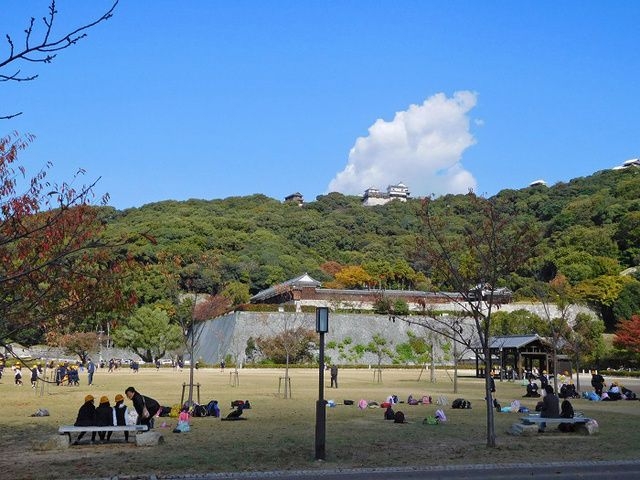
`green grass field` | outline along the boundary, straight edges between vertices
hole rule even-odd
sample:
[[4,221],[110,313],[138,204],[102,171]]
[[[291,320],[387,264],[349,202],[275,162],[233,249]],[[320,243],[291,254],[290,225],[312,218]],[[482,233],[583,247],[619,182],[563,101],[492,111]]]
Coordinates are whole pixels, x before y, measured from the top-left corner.
[[[183,383],[188,381],[188,369],[182,372],[166,369],[142,369],[137,375],[126,369],[110,374],[102,370],[97,373],[92,387],[86,386],[86,374],[82,374],[80,387],[50,386],[41,395],[30,387],[27,374],[24,387],[16,387],[8,369],[0,384],[2,415],[0,467],[5,479],[92,478],[112,475],[204,473],[208,472],[295,469],[320,469],[460,464],[635,459],[640,438],[640,401],[601,402],[573,401],[574,408],[598,420],[601,429],[597,435],[585,436],[551,431],[535,437],[514,437],[506,433],[510,425],[518,421],[518,414],[502,413],[496,415],[497,448],[486,448],[484,393],[482,381],[474,378],[461,378],[456,396],[448,372],[439,371],[436,383],[430,383],[427,371],[418,382],[418,370],[384,369],[382,383],[374,382],[373,370],[340,369],[339,389],[325,389],[325,398],[340,404],[327,410],[326,462],[314,461],[315,402],[318,395],[318,372],[312,369],[291,369],[292,399],[285,399],[278,392],[279,377],[285,375],[282,369],[244,369],[239,372],[239,386],[230,385],[230,370],[204,369],[196,371],[195,382],[200,384],[201,403],[214,399],[219,400],[224,416],[231,410],[230,402],[235,399],[250,400],[253,409],[245,411],[246,421],[225,422],[209,417],[193,419],[191,433],[172,434],[177,419],[161,418],[155,428],[164,434],[165,443],[155,447],[136,447],[134,443],[124,444],[120,434],[115,434],[111,444],[99,445],[84,444],[67,450],[37,451],[33,443],[56,433],[59,425],[72,424],[86,394],[107,395],[111,399],[130,385],[164,405],[180,403]],[[423,425],[422,420],[440,407],[399,405],[409,423],[397,424],[383,420],[382,409],[359,410],[356,406],[341,405],[344,399],[384,401],[391,393],[404,400],[412,393],[415,397],[446,395],[450,401],[459,396],[472,401],[472,410],[455,410],[445,406],[448,422],[434,426]],[[514,399],[533,409],[536,399],[523,399],[524,389],[518,382],[497,382],[497,397],[504,406]],[[37,408],[49,409],[50,417],[30,417]],[[640,383],[627,380],[628,386],[638,392]],[[158,427],[165,420],[167,427]]]

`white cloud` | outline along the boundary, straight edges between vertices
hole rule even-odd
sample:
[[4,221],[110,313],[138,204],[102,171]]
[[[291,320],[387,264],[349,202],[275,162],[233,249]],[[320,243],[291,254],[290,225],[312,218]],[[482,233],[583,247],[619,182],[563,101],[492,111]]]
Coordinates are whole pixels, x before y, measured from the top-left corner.
[[463,152],[476,142],[469,130],[469,112],[477,103],[477,94],[467,91],[460,91],[449,98],[443,93],[436,94],[425,100],[422,105],[412,105],[405,111],[397,112],[393,120],[389,122],[379,119],[370,127],[368,136],[358,138],[350,151],[347,166],[329,183],[328,190],[349,194],[362,194],[368,187],[376,187],[385,190],[387,185],[402,182],[408,186],[413,196],[438,195],[449,193],[465,193],[476,186],[476,180],[470,172],[464,169],[460,162]]

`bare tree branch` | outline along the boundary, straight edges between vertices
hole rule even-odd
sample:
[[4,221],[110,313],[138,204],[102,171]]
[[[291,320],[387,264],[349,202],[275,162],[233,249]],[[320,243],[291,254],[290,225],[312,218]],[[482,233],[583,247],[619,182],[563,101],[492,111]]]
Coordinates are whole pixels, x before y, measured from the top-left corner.
[[[42,18],[45,29],[41,38],[35,38],[35,18],[31,17],[28,25],[24,32],[24,44],[22,48],[17,47],[9,34],[5,35],[8,46],[8,54],[4,59],[0,59],[0,82],[25,82],[32,81],[38,78],[38,74],[22,74],[20,69],[8,74],[2,73],[2,70],[15,62],[44,63],[52,63],[58,52],[78,43],[82,39],[87,36],[87,30],[111,18],[120,0],[115,0],[111,7],[96,20],[76,28],[70,32],[59,35],[55,35],[53,31],[55,19],[58,13],[55,0],[51,0],[48,15]],[[0,120],[7,120],[22,114],[21,112],[0,116]]]

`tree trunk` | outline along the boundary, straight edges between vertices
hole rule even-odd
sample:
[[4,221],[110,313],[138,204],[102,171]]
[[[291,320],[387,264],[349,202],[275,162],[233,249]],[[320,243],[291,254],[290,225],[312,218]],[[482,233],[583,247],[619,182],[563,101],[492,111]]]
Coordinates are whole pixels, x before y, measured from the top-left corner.
[[[491,358],[488,344],[484,348],[484,352],[485,360],[484,358],[485,370],[485,384],[487,423],[487,447],[496,447],[496,441],[494,417],[493,395],[491,391],[491,384],[490,380],[491,376]],[[488,342],[488,336],[486,340]]]
[[194,376],[195,362],[194,358],[195,348],[195,334],[193,326],[193,321],[192,319],[191,331],[190,346],[189,351],[190,357],[189,380],[189,393],[188,397],[189,405],[193,405],[193,398]]
[[554,376],[554,391],[557,395],[558,391],[558,380],[557,382],[558,375],[557,366],[558,368],[557,361],[557,347],[556,347],[558,340],[557,338],[554,338],[554,344],[552,352],[552,361]]
[[430,382],[432,383],[436,383],[435,368],[435,361],[433,353],[434,351],[434,347],[432,344],[431,348],[432,354],[431,353],[430,372]]
[[284,397],[285,399],[290,398],[289,385],[289,356],[288,351],[286,355],[285,373],[284,382],[285,380],[284,391]]
[[453,392],[454,394],[458,393],[458,361],[457,357],[456,344],[454,340],[454,369],[453,388]]

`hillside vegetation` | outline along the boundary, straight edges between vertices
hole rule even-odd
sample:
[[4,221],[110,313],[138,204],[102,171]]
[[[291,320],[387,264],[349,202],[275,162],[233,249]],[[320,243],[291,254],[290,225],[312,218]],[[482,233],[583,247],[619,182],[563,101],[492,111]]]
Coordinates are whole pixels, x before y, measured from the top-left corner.
[[[126,250],[144,269],[134,282],[139,305],[157,302],[176,294],[167,278],[172,274],[180,291],[227,292],[236,304],[246,302],[251,294],[306,272],[329,286],[356,288],[367,287],[446,290],[447,286],[430,276],[428,261],[417,260],[416,241],[421,234],[420,199],[414,199],[404,203],[396,201],[378,207],[362,207],[360,197],[331,193],[299,206],[260,195],[211,200],[164,201],[122,211],[106,208],[104,214],[112,237],[141,231],[146,235]],[[504,190],[492,198],[498,207],[515,218],[525,219],[540,232],[540,241],[519,269],[500,281],[517,294],[534,280],[550,280],[559,275],[564,276],[584,300],[600,312],[609,330],[613,329],[617,320],[638,312],[640,285],[637,274],[621,275],[624,270],[640,265],[640,168],[599,172],[593,175],[550,186],[538,186],[515,190]],[[434,200],[433,207],[446,222],[450,236],[462,235],[463,224],[473,220],[474,211],[467,195],[447,195]]]

